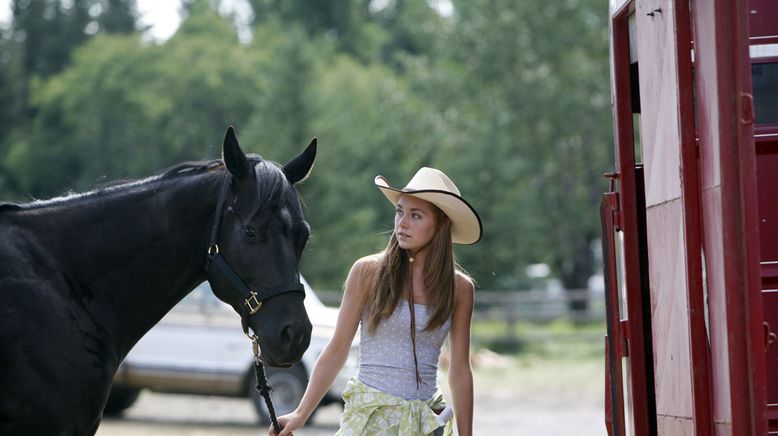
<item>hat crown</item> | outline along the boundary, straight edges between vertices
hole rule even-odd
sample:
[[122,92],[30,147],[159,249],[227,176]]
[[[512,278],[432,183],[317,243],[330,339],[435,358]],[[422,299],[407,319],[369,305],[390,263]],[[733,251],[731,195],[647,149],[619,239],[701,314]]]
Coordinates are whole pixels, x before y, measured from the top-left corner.
[[416,173],[403,190],[406,191],[433,190],[443,191],[453,193],[459,196],[460,193],[456,185],[441,171],[433,168],[425,167],[421,167]]
[[451,220],[451,232],[452,242],[463,244],[473,244],[481,240],[482,227],[480,218],[474,208],[461,197],[459,190],[456,186],[441,170],[422,166],[403,189],[393,188],[383,176],[377,175],[374,180],[375,184],[392,204],[396,204],[402,195],[408,195],[427,201],[436,206]]

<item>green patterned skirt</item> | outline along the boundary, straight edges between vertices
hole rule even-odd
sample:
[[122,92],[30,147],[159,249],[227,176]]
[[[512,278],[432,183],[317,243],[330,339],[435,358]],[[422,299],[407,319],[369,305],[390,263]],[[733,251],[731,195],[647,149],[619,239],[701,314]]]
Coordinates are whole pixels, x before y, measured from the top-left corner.
[[[433,409],[438,410],[446,406],[439,390],[430,400],[406,400],[365,385],[356,379],[352,377],[343,393],[345,404],[344,411],[341,417],[340,429],[335,436],[403,436],[430,435],[442,425]],[[443,435],[449,436],[453,435],[452,419],[445,424]]]

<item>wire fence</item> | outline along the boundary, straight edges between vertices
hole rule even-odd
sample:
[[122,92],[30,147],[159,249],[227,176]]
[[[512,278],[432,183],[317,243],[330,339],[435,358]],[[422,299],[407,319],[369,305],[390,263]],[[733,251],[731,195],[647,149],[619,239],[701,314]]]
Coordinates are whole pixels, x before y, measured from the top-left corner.
[[517,291],[477,291],[474,312],[474,320],[503,320],[507,323],[513,323],[520,320],[535,322],[545,322],[563,319],[579,323],[584,322],[605,320],[605,308],[603,294],[599,292],[583,289],[581,290],[567,290],[553,291],[539,290]]
[[[495,325],[492,329],[474,329],[472,340],[474,344],[498,351],[517,351],[531,345],[545,345],[554,344],[564,346],[587,344],[598,346],[602,343],[605,317],[605,307],[603,293],[584,289],[582,290],[550,291],[541,290],[519,291],[485,291],[477,293],[473,318],[475,324],[483,323]],[[567,329],[547,328],[546,326],[561,321],[569,325]],[[591,328],[592,324],[598,325],[602,322],[603,328]]]

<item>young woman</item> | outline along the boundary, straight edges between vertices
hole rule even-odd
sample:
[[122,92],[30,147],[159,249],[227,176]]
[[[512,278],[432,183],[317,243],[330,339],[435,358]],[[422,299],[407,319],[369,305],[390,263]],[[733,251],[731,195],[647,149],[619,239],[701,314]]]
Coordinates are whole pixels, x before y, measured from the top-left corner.
[[[452,243],[473,244],[481,239],[482,225],[476,212],[460,195],[454,183],[441,171],[430,168],[421,168],[403,190],[394,188],[381,176],[376,177],[375,184],[395,206],[394,229],[384,252],[358,259],[348,275],[334,335],[317,360],[304,396],[296,410],[278,418],[284,428],[279,436],[287,436],[306,422],[344,364],[354,336],[360,329],[360,362],[357,376],[351,380],[343,394],[345,406],[338,435],[415,435],[444,434],[441,411],[444,405],[437,383],[437,366],[442,344],[448,335],[450,363],[448,379],[458,435],[472,435],[473,403],[473,381],[470,363],[470,327],[474,298],[474,282],[455,265]],[[445,434],[453,434],[450,420],[445,426]],[[271,425],[270,435],[276,435]]]

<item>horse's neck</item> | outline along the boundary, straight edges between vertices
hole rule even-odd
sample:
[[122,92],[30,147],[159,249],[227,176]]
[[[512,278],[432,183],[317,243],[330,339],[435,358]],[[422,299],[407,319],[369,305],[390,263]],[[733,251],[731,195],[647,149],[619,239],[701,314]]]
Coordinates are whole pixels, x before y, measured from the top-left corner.
[[76,293],[86,309],[95,312],[91,314],[113,338],[117,346],[117,354],[121,357],[182,298],[204,279],[203,267],[208,236],[216,203],[218,186],[216,174],[202,174],[151,182],[147,186],[118,192],[90,203],[61,208],[56,218],[48,217],[64,233],[61,241],[52,243],[52,251],[59,254],[57,261],[63,264],[69,291]]

